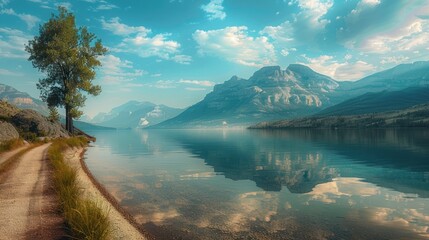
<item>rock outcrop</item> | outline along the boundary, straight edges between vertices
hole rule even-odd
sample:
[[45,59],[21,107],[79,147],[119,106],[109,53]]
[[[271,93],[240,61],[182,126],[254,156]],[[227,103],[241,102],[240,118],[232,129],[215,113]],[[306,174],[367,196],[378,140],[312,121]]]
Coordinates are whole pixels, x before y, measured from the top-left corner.
[[57,122],[54,123],[49,121],[48,118],[33,110],[27,109],[21,110],[9,103],[5,101],[0,101],[0,141],[4,141],[21,137],[22,138],[32,140],[38,137],[48,137],[50,138],[65,137],[69,136],[65,129]]
[[7,122],[0,121],[0,143],[2,142],[11,140],[19,138],[19,134],[18,132],[13,125]]
[[29,132],[34,133],[38,137],[52,137],[50,138],[66,137],[69,135],[60,124],[51,122],[45,117],[33,110],[26,109],[21,111],[12,117],[11,121],[14,125],[18,127],[20,131],[24,133]]

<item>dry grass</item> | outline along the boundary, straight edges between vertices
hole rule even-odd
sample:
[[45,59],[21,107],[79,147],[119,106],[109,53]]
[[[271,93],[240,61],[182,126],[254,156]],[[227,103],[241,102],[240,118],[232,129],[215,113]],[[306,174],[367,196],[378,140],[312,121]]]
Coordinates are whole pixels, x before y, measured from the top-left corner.
[[107,217],[107,213],[106,209],[102,209],[99,204],[87,199],[82,198],[81,190],[77,178],[76,170],[67,165],[64,161],[62,152],[71,147],[80,147],[85,145],[87,141],[85,138],[77,137],[78,138],[59,139],[54,141],[48,152],[49,159],[50,159],[54,168],[54,184],[59,197],[63,213],[67,224],[70,230],[73,239],[85,239],[90,240],[107,239],[110,231],[110,225]]
[[24,145],[24,141],[21,139],[14,139],[12,140],[6,141],[1,143],[0,146],[0,153],[1,153],[13,150],[18,148]]

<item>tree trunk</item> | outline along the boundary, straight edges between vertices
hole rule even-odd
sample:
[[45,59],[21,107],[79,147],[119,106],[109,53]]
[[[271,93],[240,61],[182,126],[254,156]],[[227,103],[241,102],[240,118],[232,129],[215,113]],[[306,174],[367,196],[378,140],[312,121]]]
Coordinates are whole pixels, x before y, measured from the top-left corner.
[[73,135],[74,133],[73,118],[70,116],[69,122],[70,128],[69,132]]
[[66,126],[65,126],[67,131],[72,134],[73,134],[73,121],[71,115],[71,107],[68,105],[65,106],[66,114]]

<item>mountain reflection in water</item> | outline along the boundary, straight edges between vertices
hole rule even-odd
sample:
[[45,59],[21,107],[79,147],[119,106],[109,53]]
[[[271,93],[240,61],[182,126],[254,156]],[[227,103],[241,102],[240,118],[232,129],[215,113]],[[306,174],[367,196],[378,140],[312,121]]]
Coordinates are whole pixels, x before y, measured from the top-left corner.
[[124,131],[94,132],[98,141],[87,152],[87,164],[95,175],[144,228],[158,237],[167,239],[176,236],[187,239],[219,239],[254,238],[259,239],[286,238],[299,239],[303,237],[318,239],[358,238],[363,239],[386,238],[391,239],[429,237],[429,130],[299,130],[277,131],[244,130],[240,131],[224,130],[128,130]]

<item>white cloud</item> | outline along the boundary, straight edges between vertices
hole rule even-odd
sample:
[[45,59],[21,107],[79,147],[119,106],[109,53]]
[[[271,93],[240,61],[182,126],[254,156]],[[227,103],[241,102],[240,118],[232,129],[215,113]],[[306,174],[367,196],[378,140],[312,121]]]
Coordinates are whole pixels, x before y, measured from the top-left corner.
[[146,35],[151,32],[151,30],[146,28],[143,26],[133,27],[135,26],[129,26],[125,24],[121,23],[119,17],[115,17],[111,19],[107,21],[106,22],[103,18],[101,21],[102,25],[102,28],[106,30],[111,32],[116,35],[125,36],[133,34],[139,34]]
[[188,55],[182,55],[178,54],[180,55],[175,55],[171,57],[170,56],[170,60],[172,60],[178,63],[183,64],[190,64],[191,60],[192,62],[192,57]]
[[3,7],[9,3],[9,0],[0,0],[0,7]]
[[282,49],[280,52],[281,55],[286,57],[287,56],[292,52],[295,52],[296,50],[296,48],[292,48],[288,49]]
[[66,8],[67,10],[71,10],[72,6],[73,5],[69,2],[61,2],[53,4],[57,7],[61,6],[62,7]]
[[352,40],[345,43],[345,46],[349,48],[354,48],[365,52],[372,53],[384,53],[392,51],[407,51],[423,49],[428,46],[429,38],[429,26],[428,28],[429,20],[417,18],[412,21],[401,27],[390,31],[383,32],[373,36],[369,36],[365,39],[359,42]]
[[288,56],[290,52],[288,50],[284,49],[283,48],[280,52],[281,55],[286,57],[287,56]]
[[389,63],[400,64],[405,62],[410,59],[408,58],[410,57],[402,56],[388,56],[386,57],[381,57],[381,59],[380,63],[383,64],[391,64]]
[[191,84],[196,85],[208,87],[211,87],[215,85],[215,83],[210,81],[204,80],[201,81],[197,80],[186,80],[183,79],[179,80],[179,83]]
[[307,57],[306,55],[303,55],[306,61],[303,64],[308,66],[317,72],[324,74],[333,78],[337,80],[357,80],[363,77],[375,72],[376,68],[373,65],[363,61],[348,62],[348,61],[343,62],[339,62],[332,57],[334,56],[324,55],[314,58]]
[[6,28],[0,28],[0,57],[11,58],[27,58],[28,54],[25,50],[25,46],[31,38],[31,37],[25,34],[21,31],[16,29]]
[[117,52],[127,52],[136,54],[143,58],[150,57],[158,57],[164,60],[169,60],[183,64],[189,64],[192,60],[191,56],[181,54],[180,48],[181,44],[168,38],[172,35],[168,33],[157,34],[153,36],[150,36],[151,30],[143,26],[139,26],[135,27],[120,23],[120,19],[116,17],[106,21],[103,18],[101,21],[103,29],[107,30],[116,35],[125,36],[121,43],[116,48],[112,49]]
[[288,21],[285,22],[277,26],[267,26],[259,33],[264,34],[266,34],[277,41],[282,43],[283,44],[289,43],[293,41],[294,39],[293,33],[294,29],[292,24]]
[[357,80],[369,75],[375,72],[377,68],[373,65],[364,61],[357,61],[355,62],[347,62],[341,63],[338,67],[335,72],[334,78],[340,80]]
[[299,13],[293,16],[295,18],[291,21],[286,21],[276,26],[266,26],[260,33],[268,36],[274,40],[278,45],[285,46],[308,45],[314,45],[321,40],[319,34],[321,34],[329,22],[325,17],[329,10],[334,4],[332,0],[298,0],[296,1],[291,1],[287,4],[292,5],[297,4],[300,9],[301,9]]
[[[356,8],[351,11],[352,16],[353,15],[357,15],[366,10],[374,7],[380,4],[381,3],[380,0],[361,0],[356,6]],[[351,17],[350,15],[349,17]]]
[[345,60],[349,60],[353,58],[354,57],[350,54],[346,54],[344,58]]
[[204,55],[205,54],[224,58],[229,61],[243,65],[260,67],[260,66],[272,64],[276,62],[274,47],[268,40],[269,39],[263,36],[259,37],[252,37],[247,34],[247,27],[243,26],[238,27],[234,26],[235,27],[227,27],[223,29],[206,31],[200,30],[195,31],[193,35],[194,40],[197,42],[200,54]]
[[208,14],[208,19],[211,20],[219,19],[221,20],[225,19],[226,15],[226,14],[224,11],[224,7],[222,6],[223,0],[210,0],[210,2],[206,5],[202,5],[201,8],[203,10]]
[[13,9],[4,9],[0,11],[0,14],[3,14],[15,16],[19,18],[27,24],[28,29],[32,29],[40,20],[40,19],[32,15],[28,14],[20,14],[16,13]]
[[407,61],[427,60],[427,49],[429,46],[429,1],[393,1],[361,0],[356,6],[345,18],[345,26],[337,31],[338,42],[346,48],[360,52],[364,56],[388,67]]
[[96,11],[105,10],[109,10],[114,9],[119,7],[114,4],[110,3],[104,0],[83,0],[83,1],[91,3],[98,3],[99,5],[94,9],[92,10]]
[[175,81],[167,80],[160,80],[155,83],[156,84],[151,85],[151,86],[156,88],[165,89],[176,88],[176,83]]
[[111,32],[116,35],[125,36],[132,34],[137,34],[146,35],[151,32],[151,30],[144,27],[145,26],[140,26],[136,27],[125,25],[127,24],[120,23],[120,20],[118,16],[107,21],[103,19],[101,19],[102,27],[104,29]]
[[21,76],[24,74],[20,73],[11,71],[7,69],[4,69],[0,68],[0,76]]
[[207,89],[205,88],[198,88],[186,87],[185,90],[192,91],[204,91]]
[[45,0],[27,0],[34,3],[37,3],[41,5],[41,8],[50,9],[55,9],[52,7],[48,5],[50,5],[49,1]]
[[190,91],[203,91],[208,89],[205,87],[211,87],[215,85],[214,83],[209,81],[203,80],[191,80],[182,79],[178,80],[159,80],[154,83],[143,84],[146,86],[152,87],[160,89],[170,89],[185,85],[184,89]]
[[134,69],[132,61],[123,60],[111,54],[109,55],[99,57],[102,64],[101,72],[103,75],[101,79],[103,83],[112,85],[121,84],[135,80],[136,77],[142,76],[145,72],[141,70]]
[[118,8],[116,5],[112,4],[103,4],[99,5],[96,9],[97,10],[109,10],[113,9]]
[[306,25],[314,28],[324,28],[329,21],[323,18],[329,10],[333,5],[333,0],[299,0],[298,5],[302,10],[297,16],[297,20],[295,21],[302,22],[306,22]]

